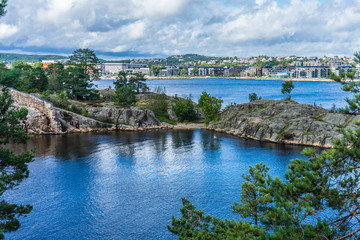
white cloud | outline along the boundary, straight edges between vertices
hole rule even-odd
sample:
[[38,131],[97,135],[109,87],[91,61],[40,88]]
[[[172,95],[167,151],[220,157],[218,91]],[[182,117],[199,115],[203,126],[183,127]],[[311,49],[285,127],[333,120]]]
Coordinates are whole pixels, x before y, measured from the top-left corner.
[[360,2],[356,0],[329,0],[325,1],[301,0],[284,1],[280,4],[274,0],[210,0],[206,1],[196,0],[55,0],[51,1],[41,0],[18,0],[9,2],[6,16],[0,19],[0,46],[11,46],[15,49],[22,48],[28,50],[34,47],[48,49],[75,49],[81,47],[88,47],[100,52],[133,52],[159,54],[177,54],[194,53],[223,56],[249,56],[261,54],[274,55],[285,55],[289,54],[310,55],[351,54],[360,49]]
[[10,25],[2,23],[1,25],[0,23],[0,39],[5,39],[10,37],[17,33],[19,29],[18,28],[17,26]]

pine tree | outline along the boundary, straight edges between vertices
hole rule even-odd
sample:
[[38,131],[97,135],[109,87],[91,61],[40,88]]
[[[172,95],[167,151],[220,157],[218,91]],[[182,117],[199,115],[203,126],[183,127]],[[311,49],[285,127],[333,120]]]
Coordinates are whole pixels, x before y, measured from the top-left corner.
[[[27,164],[33,159],[33,154],[29,152],[25,152],[17,155],[13,153],[13,150],[3,147],[10,142],[15,143],[25,143],[28,138],[28,136],[24,134],[24,129],[19,123],[26,118],[28,112],[27,109],[23,108],[17,110],[12,107],[13,100],[12,99],[8,89],[5,88],[0,95],[0,169],[0,196],[7,190],[11,189],[20,184],[22,180],[28,176],[29,172]],[[4,237],[3,233],[6,232],[15,231],[20,227],[20,223],[18,219],[21,215],[28,214],[32,210],[32,206],[28,205],[21,205],[11,204],[3,200],[0,203],[0,239]]]

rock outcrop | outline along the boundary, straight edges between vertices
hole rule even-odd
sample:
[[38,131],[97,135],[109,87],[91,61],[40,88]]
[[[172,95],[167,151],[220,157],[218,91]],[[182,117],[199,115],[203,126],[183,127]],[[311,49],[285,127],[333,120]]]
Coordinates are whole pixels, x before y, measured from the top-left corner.
[[160,127],[163,124],[157,119],[152,111],[145,109],[141,109],[137,107],[123,108],[113,106],[109,107],[103,106],[105,107],[86,107],[87,116],[88,115],[93,118],[106,122],[117,124],[129,125],[138,128]]
[[357,127],[355,123],[360,122],[360,116],[343,114],[306,104],[300,104],[294,101],[288,100],[271,100],[265,99],[249,103],[241,104],[229,107],[221,113],[217,122],[213,122],[209,125],[208,129],[224,132],[243,137],[264,141],[268,141],[280,143],[294,144],[316,146],[327,147],[331,147],[333,140],[342,136],[340,129],[345,128],[355,129]]
[[79,132],[93,132],[117,130],[131,130],[129,131],[148,129],[167,128],[172,127],[162,123],[157,119],[156,119],[153,112],[149,110],[137,108],[123,109],[116,107],[93,107],[87,108],[87,113],[88,117],[83,116],[70,111],[54,107],[52,103],[45,100],[39,97],[12,89],[9,90],[14,100],[14,107],[24,107],[28,109],[28,115],[27,120],[22,123],[29,134],[59,134]]

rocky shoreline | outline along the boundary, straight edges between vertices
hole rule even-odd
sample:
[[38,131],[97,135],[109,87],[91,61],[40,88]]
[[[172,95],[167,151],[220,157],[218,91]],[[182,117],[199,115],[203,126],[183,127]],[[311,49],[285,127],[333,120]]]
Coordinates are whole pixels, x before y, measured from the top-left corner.
[[[9,90],[14,100],[14,107],[24,107],[28,109],[28,119],[22,122],[25,129],[28,134],[39,134],[37,135],[54,134],[81,133],[92,132],[102,132],[118,130],[125,131],[137,131],[163,129],[170,129],[174,127],[166,123],[162,123],[157,119],[152,111],[135,107],[126,109],[115,107],[107,107],[89,108],[88,117],[69,111],[54,107],[52,103],[45,100],[39,97],[12,89]],[[105,121],[99,121],[95,119],[101,119]]]
[[258,140],[286,144],[291,144],[324,147],[333,147],[332,141],[338,138],[342,137],[341,129],[349,129],[353,130],[359,127],[355,124],[360,122],[360,116],[356,115],[349,115],[331,111],[319,107],[306,104],[300,104],[294,101],[288,100],[271,100],[265,99],[258,101],[232,106],[226,109],[221,113],[217,122],[212,122],[207,129],[234,135],[241,137]]
[[115,106],[108,106],[86,107],[86,116],[62,109],[54,107],[52,103],[33,95],[10,89],[14,102],[14,107],[26,107],[29,112],[27,120],[22,123],[28,134],[57,134],[118,131],[139,131],[165,129],[206,129],[221,132],[255,140],[272,142],[284,144],[291,144],[324,147],[332,147],[332,140],[342,137],[341,128],[354,130],[359,127],[355,124],[360,123],[360,116],[343,114],[306,104],[302,104],[289,100],[270,100],[266,99],[248,103],[231,106],[227,108],[220,113],[218,121],[211,123],[207,128],[201,123],[178,124],[174,125],[160,122],[152,111],[138,107],[122,108]]

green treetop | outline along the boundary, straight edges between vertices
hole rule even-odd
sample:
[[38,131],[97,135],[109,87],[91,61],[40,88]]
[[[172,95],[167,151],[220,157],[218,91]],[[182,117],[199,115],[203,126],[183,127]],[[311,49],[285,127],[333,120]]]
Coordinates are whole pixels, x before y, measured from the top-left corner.
[[99,64],[99,60],[93,50],[91,50],[87,48],[83,49],[76,49],[69,58],[70,60],[70,65],[78,67],[82,69],[86,75],[96,77],[98,76],[98,72],[97,65]]

